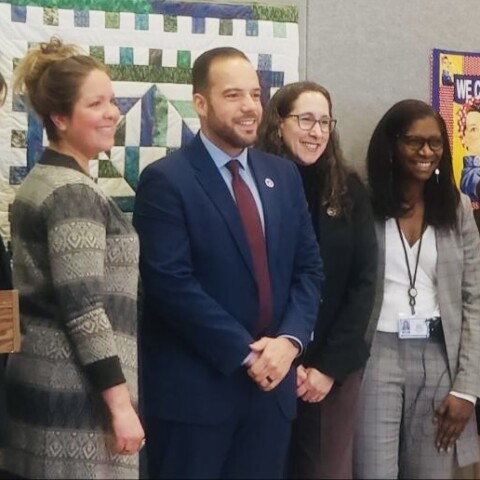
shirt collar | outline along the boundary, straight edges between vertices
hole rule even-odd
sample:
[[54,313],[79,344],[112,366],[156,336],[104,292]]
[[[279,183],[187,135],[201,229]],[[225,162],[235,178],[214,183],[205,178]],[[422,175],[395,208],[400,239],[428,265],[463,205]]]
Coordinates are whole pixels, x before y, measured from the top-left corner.
[[40,164],[53,166],[57,166],[74,169],[90,177],[90,175],[86,172],[83,169],[77,161],[73,157],[59,152],[48,147],[46,147],[43,152],[38,162]]
[[206,137],[204,133],[200,129],[200,137],[205,147],[212,158],[214,162],[218,169],[224,167],[233,158],[237,159],[240,163],[243,169],[247,169],[248,152],[247,148],[243,149],[241,153],[234,157],[232,157],[218,147]]

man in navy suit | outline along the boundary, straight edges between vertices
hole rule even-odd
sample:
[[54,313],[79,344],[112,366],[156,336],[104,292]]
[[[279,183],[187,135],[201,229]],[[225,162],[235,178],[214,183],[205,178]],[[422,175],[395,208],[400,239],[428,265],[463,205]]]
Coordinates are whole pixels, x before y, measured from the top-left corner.
[[[150,478],[281,478],[296,401],[296,382],[292,363],[307,343],[314,325],[319,302],[322,265],[298,173],[294,163],[248,148],[254,143],[262,112],[258,77],[247,57],[237,49],[226,47],[207,51],[197,58],[193,67],[193,103],[200,120],[201,130],[190,144],[145,168],[139,181],[134,212],[134,224],[140,237],[140,264],[144,293],[144,312],[141,324],[141,373],[144,400],[148,465]],[[247,190],[260,235],[256,246],[251,243],[251,224],[244,219],[244,201],[237,196],[229,163],[233,159],[240,173],[240,182]],[[260,276],[258,267],[258,242],[268,268]]]

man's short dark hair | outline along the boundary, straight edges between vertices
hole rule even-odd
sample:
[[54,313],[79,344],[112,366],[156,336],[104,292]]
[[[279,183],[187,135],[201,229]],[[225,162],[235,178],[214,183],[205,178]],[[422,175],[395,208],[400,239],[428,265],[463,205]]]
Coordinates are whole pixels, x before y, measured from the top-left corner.
[[201,54],[194,62],[192,72],[192,79],[193,93],[203,93],[208,89],[209,83],[209,73],[210,67],[214,60],[221,58],[240,58],[249,61],[246,55],[241,51],[232,47],[220,47],[208,50]]

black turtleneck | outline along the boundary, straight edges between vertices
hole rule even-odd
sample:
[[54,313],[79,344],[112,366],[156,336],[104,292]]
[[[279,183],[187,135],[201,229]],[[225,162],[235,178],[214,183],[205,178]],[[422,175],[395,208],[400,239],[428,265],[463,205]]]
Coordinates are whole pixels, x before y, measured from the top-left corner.
[[301,176],[306,198],[314,229],[318,241],[319,239],[318,231],[319,233],[319,217],[321,201],[321,195],[323,184],[320,166],[318,160],[315,164],[309,165],[303,165],[297,164],[297,167]]

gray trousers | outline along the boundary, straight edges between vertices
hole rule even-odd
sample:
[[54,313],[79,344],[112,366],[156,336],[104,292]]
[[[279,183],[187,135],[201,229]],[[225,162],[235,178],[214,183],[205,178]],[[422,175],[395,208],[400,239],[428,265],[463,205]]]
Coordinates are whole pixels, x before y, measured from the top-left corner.
[[354,478],[369,479],[395,479],[399,478],[420,479],[453,479],[454,463],[454,453],[439,453],[434,445],[437,427],[433,422],[434,411],[450,390],[451,384],[448,368],[444,342],[432,339],[418,339],[400,340],[396,334],[377,332],[374,338],[370,358],[366,367],[360,393],[358,419],[354,450]]

